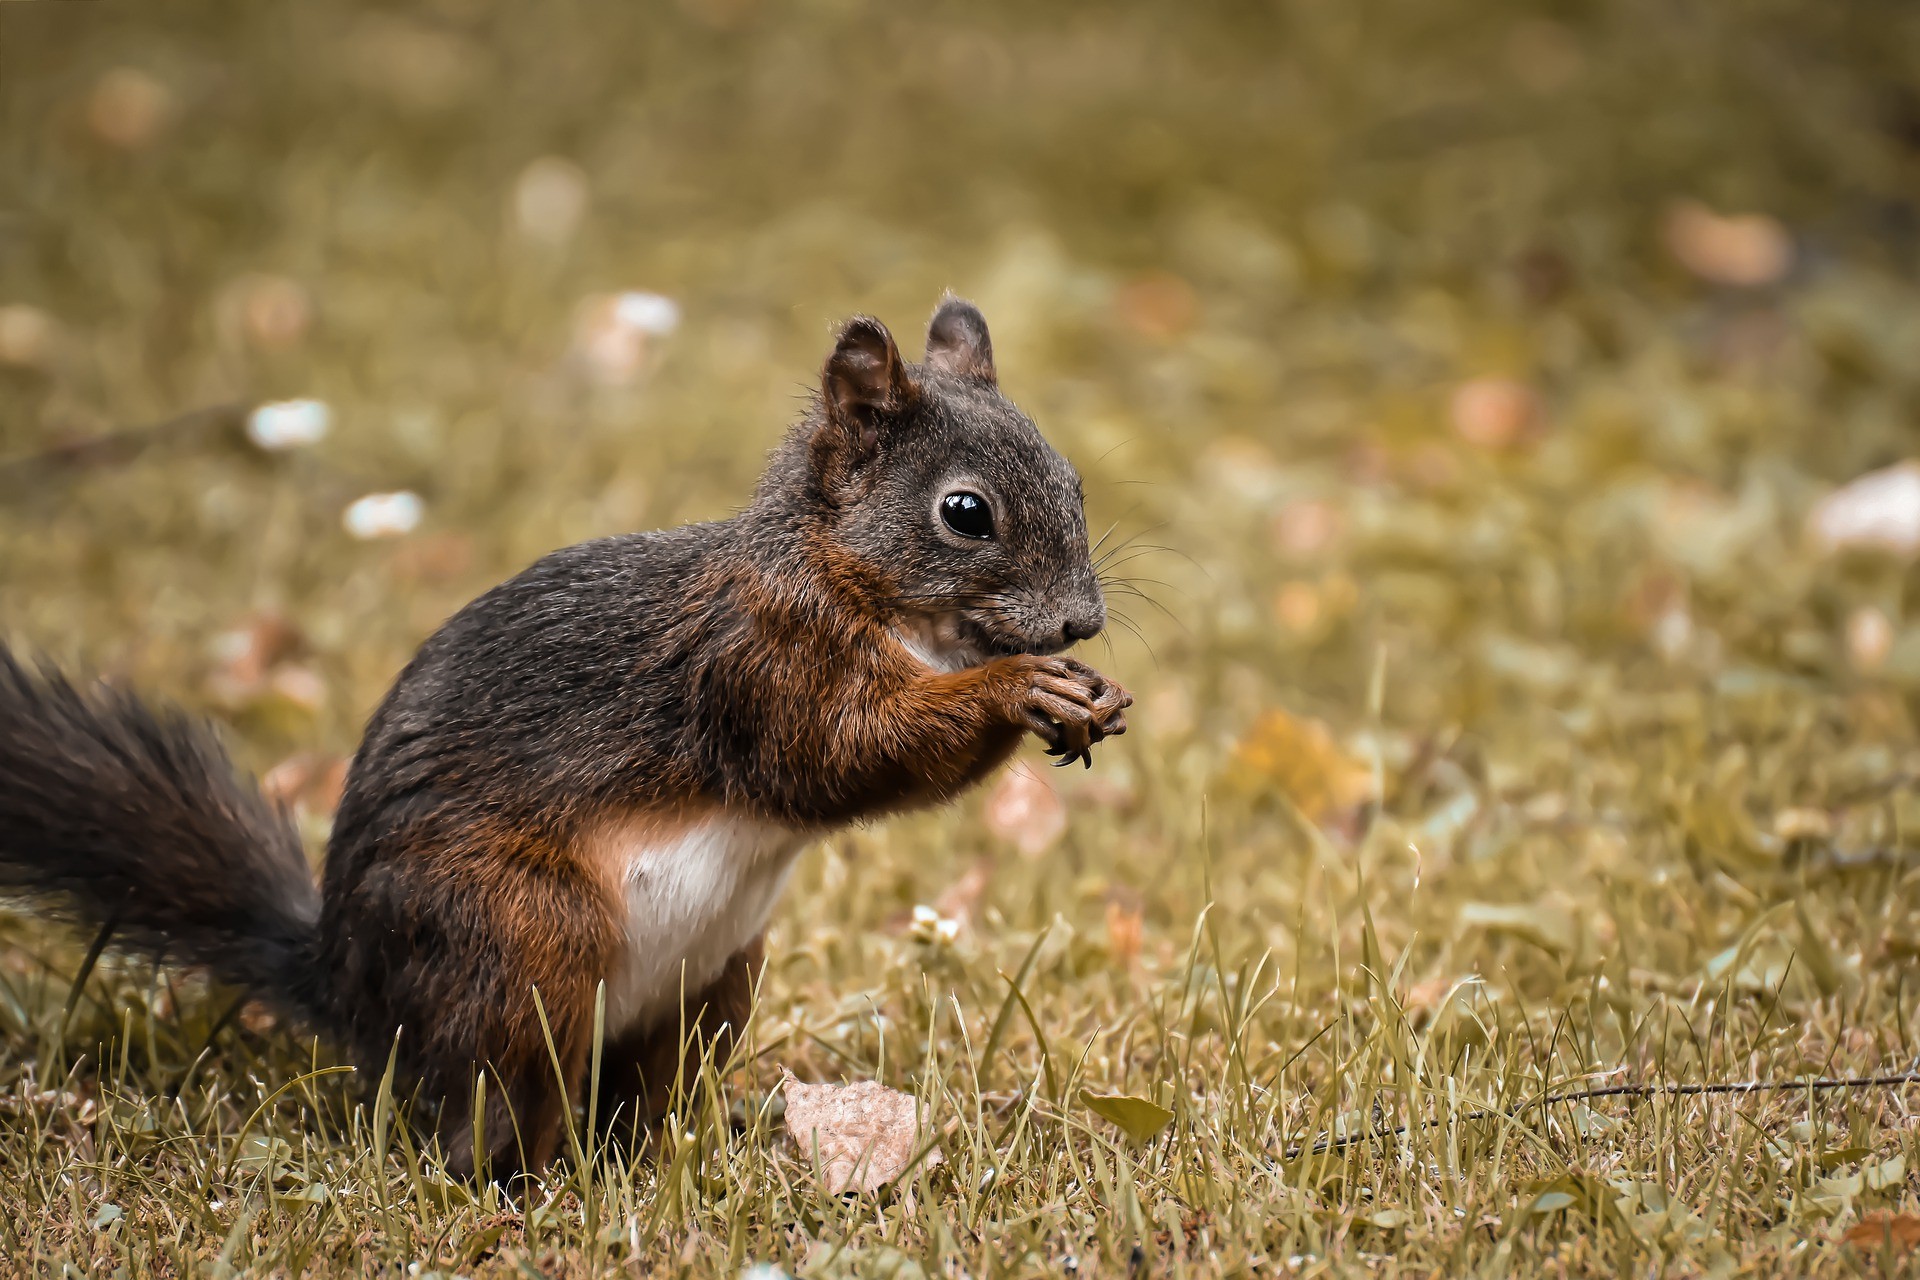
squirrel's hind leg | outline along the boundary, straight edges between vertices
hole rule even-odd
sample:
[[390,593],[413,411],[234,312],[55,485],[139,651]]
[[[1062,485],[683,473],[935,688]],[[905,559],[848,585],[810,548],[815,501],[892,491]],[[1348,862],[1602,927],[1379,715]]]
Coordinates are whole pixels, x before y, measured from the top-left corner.
[[598,1111],[603,1128],[612,1139],[637,1143],[669,1111],[676,1089],[686,1094],[698,1093],[703,1061],[723,1075],[751,1013],[764,957],[764,936],[755,938],[730,958],[721,972],[706,988],[688,994],[683,1008],[650,1027],[627,1032],[607,1043],[603,1051]]
[[[380,1022],[399,1031],[404,1064],[420,1081],[420,1096],[437,1102],[432,1127],[449,1175],[466,1180],[479,1175],[511,1188],[522,1175],[539,1173],[555,1157],[571,1103],[583,1102],[593,1033],[595,990],[611,948],[612,924],[603,886],[569,850],[529,833],[492,824],[469,824],[448,838],[418,829],[389,844],[379,867],[350,890],[356,971],[364,971],[366,996],[383,1004]],[[485,1072],[484,1113],[475,1125],[476,1075]]]

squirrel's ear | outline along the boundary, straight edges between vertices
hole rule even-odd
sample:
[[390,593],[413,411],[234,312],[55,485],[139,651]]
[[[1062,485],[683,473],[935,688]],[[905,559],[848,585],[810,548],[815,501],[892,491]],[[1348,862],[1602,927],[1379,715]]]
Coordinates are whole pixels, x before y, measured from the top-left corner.
[[823,372],[823,399],[828,418],[838,424],[857,427],[868,437],[875,435],[875,419],[903,406],[910,393],[903,360],[889,331],[878,319],[857,315],[844,325]]
[[827,359],[822,376],[822,400],[826,423],[813,442],[815,465],[833,488],[846,481],[876,447],[885,416],[904,408],[913,394],[904,363],[889,331],[878,319],[857,315],[842,327],[834,350]]
[[947,373],[974,378],[991,385],[997,382],[990,337],[984,316],[973,304],[950,293],[942,299],[929,323],[926,346],[926,363]]

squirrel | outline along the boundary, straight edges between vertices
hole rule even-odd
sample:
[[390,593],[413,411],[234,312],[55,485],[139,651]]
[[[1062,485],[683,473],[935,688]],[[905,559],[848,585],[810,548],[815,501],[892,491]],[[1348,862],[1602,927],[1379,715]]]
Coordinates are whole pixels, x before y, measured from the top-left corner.
[[[0,893],[110,933],[115,946],[210,972],[327,1039],[353,1063],[412,1092],[452,1176],[512,1179],[547,1166],[587,1078],[601,999],[601,1107],[640,1127],[657,1121],[702,1042],[722,1062],[751,1009],[767,922],[804,844],[840,827],[952,799],[1001,765],[1031,732],[1065,765],[1126,728],[1127,690],[1064,650],[1103,631],[1106,606],[1088,543],[1079,475],[998,388],[988,325],[974,305],[947,294],[930,320],[923,364],[908,364],[879,320],[858,316],[841,327],[812,402],[773,452],[750,504],[728,519],[589,541],[554,552],[462,608],[422,645],[374,713],[350,766],[317,887],[291,818],[235,772],[210,725],[107,686],[83,692],[49,667],[32,670],[0,646]],[[477,1072],[493,1102],[475,1116]]]

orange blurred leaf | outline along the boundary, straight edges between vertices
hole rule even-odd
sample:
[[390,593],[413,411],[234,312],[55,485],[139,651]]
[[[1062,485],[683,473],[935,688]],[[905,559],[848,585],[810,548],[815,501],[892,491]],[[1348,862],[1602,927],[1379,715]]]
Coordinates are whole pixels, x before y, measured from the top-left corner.
[[1877,1249],[1886,1247],[1902,1253],[1912,1250],[1920,1241],[1920,1216],[1908,1213],[1894,1213],[1884,1210],[1877,1210],[1867,1215],[1841,1236],[1844,1243],[1863,1249]]
[[1341,748],[1326,725],[1318,720],[1298,718],[1278,707],[1265,713],[1248,731],[1235,748],[1230,770],[1235,781],[1252,790],[1277,790],[1286,795],[1307,819],[1316,822],[1337,812],[1358,805],[1373,793],[1372,770]]

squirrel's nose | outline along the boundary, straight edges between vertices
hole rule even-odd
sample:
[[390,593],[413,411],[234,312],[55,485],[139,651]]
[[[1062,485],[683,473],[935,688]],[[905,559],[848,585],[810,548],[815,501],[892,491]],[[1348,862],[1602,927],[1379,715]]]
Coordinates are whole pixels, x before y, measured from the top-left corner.
[[1063,634],[1068,644],[1092,638],[1102,630],[1103,620],[1090,615],[1085,617],[1070,618],[1063,624]]

